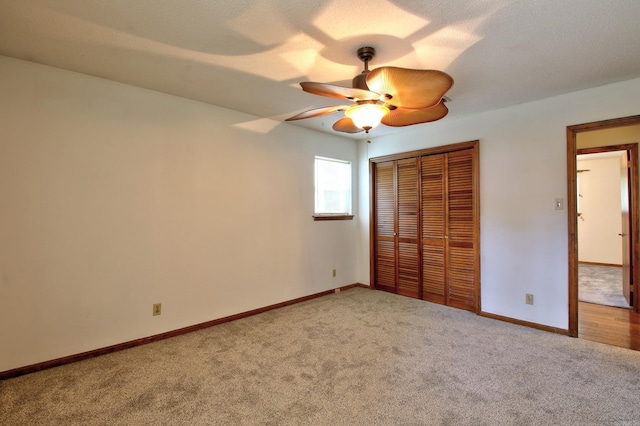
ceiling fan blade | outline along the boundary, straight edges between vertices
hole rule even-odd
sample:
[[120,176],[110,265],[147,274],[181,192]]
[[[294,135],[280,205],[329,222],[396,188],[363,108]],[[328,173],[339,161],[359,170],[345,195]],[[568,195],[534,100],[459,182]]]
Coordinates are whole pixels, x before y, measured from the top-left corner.
[[439,103],[432,107],[420,109],[413,109],[399,108],[392,110],[382,119],[382,123],[388,126],[396,127],[400,127],[423,123],[436,121],[444,117],[448,114],[448,109],[441,100]]
[[432,107],[438,103],[453,84],[453,78],[441,71],[408,69],[396,67],[381,67],[371,71],[365,79],[370,90],[380,93],[383,100],[386,94],[391,96],[386,102],[397,107],[415,109]]
[[338,111],[342,111],[347,109],[350,107],[346,105],[342,105],[340,106],[334,106],[318,108],[302,112],[292,117],[286,119],[285,121],[291,121],[303,119],[310,118],[318,116],[327,115]]
[[376,100],[380,98],[380,94],[366,90],[332,85],[323,83],[309,82],[303,82],[299,84],[305,92],[311,93],[317,95],[335,98],[355,100]]
[[348,117],[345,117],[335,122],[333,126],[333,130],[348,133],[358,133],[363,131],[363,129],[358,127],[353,123],[352,119]]

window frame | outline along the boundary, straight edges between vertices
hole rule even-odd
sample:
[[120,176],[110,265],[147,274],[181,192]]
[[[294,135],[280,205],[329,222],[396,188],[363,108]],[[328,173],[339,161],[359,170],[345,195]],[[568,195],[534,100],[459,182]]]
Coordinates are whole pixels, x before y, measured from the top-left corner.
[[[351,161],[321,156],[314,156],[314,212],[313,217],[315,221],[342,220],[352,220],[354,216],[353,213],[353,170]],[[318,167],[318,161],[334,162],[335,163],[347,164],[349,168],[349,174],[348,172],[349,179],[348,210],[347,212],[334,213],[322,212],[318,212],[319,202]]]

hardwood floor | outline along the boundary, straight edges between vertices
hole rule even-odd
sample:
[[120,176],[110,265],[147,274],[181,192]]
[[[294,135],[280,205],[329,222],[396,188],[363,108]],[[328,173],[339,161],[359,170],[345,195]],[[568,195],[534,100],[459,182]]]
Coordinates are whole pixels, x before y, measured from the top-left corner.
[[579,337],[588,340],[631,349],[636,350],[640,350],[640,314],[634,312],[630,309],[618,308],[583,302],[579,302]]

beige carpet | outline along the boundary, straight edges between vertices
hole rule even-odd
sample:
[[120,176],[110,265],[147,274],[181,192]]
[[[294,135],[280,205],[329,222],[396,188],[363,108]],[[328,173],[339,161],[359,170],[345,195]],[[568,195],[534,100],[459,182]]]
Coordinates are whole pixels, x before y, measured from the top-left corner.
[[421,425],[640,425],[640,352],[607,346],[480,317],[472,313],[377,291],[358,288],[156,343],[0,382],[0,425]]

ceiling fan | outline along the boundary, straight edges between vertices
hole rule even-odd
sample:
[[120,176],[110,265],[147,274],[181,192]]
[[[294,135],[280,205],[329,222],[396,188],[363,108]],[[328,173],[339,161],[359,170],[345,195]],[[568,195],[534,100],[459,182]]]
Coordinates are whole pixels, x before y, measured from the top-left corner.
[[352,88],[314,82],[301,82],[301,87],[306,92],[322,96],[350,100],[355,104],[324,107],[306,111],[284,120],[289,121],[309,118],[344,111],[346,116],[335,122],[333,126],[334,130],[347,133],[367,132],[381,123],[394,127],[399,127],[435,121],[447,116],[448,108],[444,105],[445,93],[453,86],[453,79],[445,72],[434,70],[420,70],[395,67],[382,67],[369,71],[368,64],[375,54],[374,47],[361,47],[357,52],[358,58],[364,62],[364,70],[352,80]]

